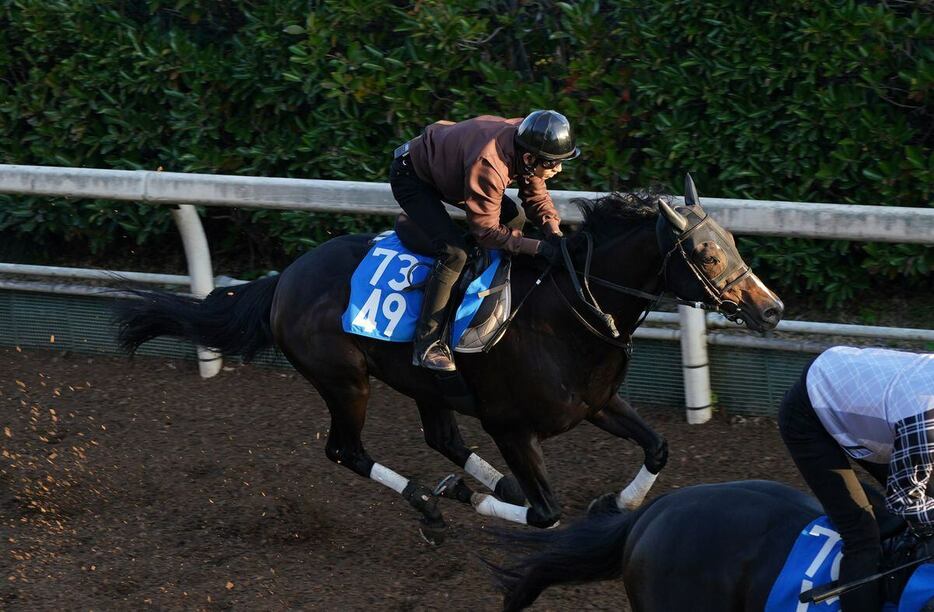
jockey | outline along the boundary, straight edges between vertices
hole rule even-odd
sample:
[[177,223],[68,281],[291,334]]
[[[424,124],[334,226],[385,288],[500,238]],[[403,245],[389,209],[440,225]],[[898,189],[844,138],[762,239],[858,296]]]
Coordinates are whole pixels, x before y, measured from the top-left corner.
[[[393,195],[412,222],[430,238],[437,257],[426,287],[423,305],[416,328],[413,363],[437,371],[455,371],[453,355],[442,337],[450,293],[467,260],[465,236],[446,212],[443,201],[465,210],[470,232],[480,246],[504,250],[513,254],[539,255],[551,261],[557,256],[556,239],[561,237],[560,219],[544,183],[562,171],[562,162],[579,156],[570,124],[564,116],[552,110],[537,110],[523,118],[507,119],[494,116],[482,116],[460,122],[440,121],[429,125],[422,134],[396,149],[390,171],[390,179]],[[516,179],[523,208],[544,231],[546,242],[524,237],[521,228],[524,218],[513,201],[504,194],[505,189]]]
[[[880,537],[873,510],[848,460],[854,459],[885,487],[887,510],[905,519],[911,531],[918,537],[930,537],[934,527],[934,355],[882,349],[837,346],[822,353],[806,369],[797,383],[786,394],[779,409],[779,425],[784,442],[797,466],[843,539],[843,556],[838,576],[841,585],[877,572],[881,556]],[[875,581],[840,596],[842,612],[880,611],[883,593]]]

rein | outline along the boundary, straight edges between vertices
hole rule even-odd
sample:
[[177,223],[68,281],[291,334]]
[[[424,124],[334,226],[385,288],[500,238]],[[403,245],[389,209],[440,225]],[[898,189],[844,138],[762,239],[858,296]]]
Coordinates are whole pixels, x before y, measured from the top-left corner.
[[[567,238],[561,237],[561,247],[565,268],[569,271],[568,275],[578,297],[603,323],[609,332],[609,336],[595,328],[583,317],[560,290],[553,276],[550,278],[558,294],[578,320],[589,331],[604,341],[612,345],[625,348],[631,352],[631,338],[622,341],[618,340],[620,335],[612,315],[605,313],[591,293],[589,286],[589,281],[614,291],[649,300],[650,304],[629,331],[628,337],[644,322],[649,312],[662,303],[684,305],[711,311],[719,310],[717,306],[712,306],[702,302],[669,297],[659,294],[654,294],[628,287],[591,275],[590,269],[593,253],[593,238],[589,232],[582,231],[577,235],[582,235],[586,238],[587,250],[583,272],[576,269],[567,246]],[[665,254],[657,276],[662,275],[672,254],[680,247],[680,253],[687,258],[680,241]],[[625,237],[621,236],[613,239],[609,244]],[[583,277],[582,284],[578,279],[578,275]]]
[[[740,274],[721,289],[701,272],[685,251],[684,243],[689,241],[690,234],[705,223],[706,217],[679,236],[674,245],[666,252],[656,277],[666,274],[668,262],[673,254],[678,253],[714,303],[686,300],[676,297],[669,297],[659,293],[651,293],[619,284],[590,274],[590,269],[593,256],[593,237],[590,232],[582,231],[574,235],[584,237],[586,241],[586,254],[583,271],[576,269],[568,247],[568,238],[563,236],[560,240],[563,263],[576,295],[592,314],[599,318],[607,332],[600,331],[586,319],[562,292],[551,272],[555,263],[549,263],[513,311],[485,345],[483,351],[488,352],[505,331],[533,290],[538,287],[546,276],[550,276],[553,285],[564,303],[587,330],[608,344],[625,349],[630,354],[632,349],[631,336],[645,320],[650,312],[662,304],[683,305],[707,311],[719,312],[732,321],[740,309],[737,303],[722,298],[723,293],[750,274],[750,268],[744,264]],[[613,291],[648,300],[650,304],[630,329],[625,340],[620,340],[620,335],[613,316],[603,311],[590,289],[591,282]],[[735,270],[731,266],[717,278],[728,276]],[[608,245],[625,238],[625,235],[615,237]]]

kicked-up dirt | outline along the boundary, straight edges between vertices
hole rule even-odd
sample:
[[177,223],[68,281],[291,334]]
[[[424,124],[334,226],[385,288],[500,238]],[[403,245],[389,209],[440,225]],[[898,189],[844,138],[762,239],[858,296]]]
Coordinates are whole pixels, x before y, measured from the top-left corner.
[[[431,547],[420,538],[416,513],[396,493],[327,460],[323,451],[330,419],[325,406],[312,387],[293,371],[229,365],[217,378],[201,381],[192,362],[159,358],[120,358],[2,347],[0,361],[0,609],[9,610],[287,610],[496,610],[502,602],[480,558],[499,563],[508,561],[507,553],[489,533],[490,526],[525,529],[481,516],[449,499],[440,504],[449,525],[443,545]],[[770,418],[745,419],[719,414],[705,426],[687,426],[681,409],[643,409],[648,421],[669,439],[671,456],[651,495],[696,483],[751,478],[775,479],[803,487]],[[641,450],[585,424],[544,444],[552,481],[563,504],[566,522],[583,515],[592,498],[625,485],[641,466]],[[415,405],[375,380],[363,441],[375,460],[430,487],[456,468],[424,443]],[[534,610],[628,609],[621,581],[548,589],[537,602]],[[476,420],[460,418],[463,435],[477,453],[505,472],[504,463]]]

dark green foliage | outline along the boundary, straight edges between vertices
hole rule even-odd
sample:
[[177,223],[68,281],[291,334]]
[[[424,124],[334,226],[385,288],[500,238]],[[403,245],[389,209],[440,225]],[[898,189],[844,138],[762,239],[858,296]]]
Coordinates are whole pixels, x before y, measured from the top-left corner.
[[[585,157],[567,166],[555,188],[597,190],[628,189],[657,184],[679,193],[683,171],[692,171],[704,195],[723,197],[930,207],[934,185],[934,92],[934,6],[929,0],[880,2],[791,0],[786,2],[581,0],[575,2],[490,0],[395,2],[372,0],[202,0],[144,1],[16,0],[0,3],[0,163],[11,163],[376,181],[385,180],[391,149],[440,117],[457,120],[486,112],[517,117],[534,108],[558,108],[574,122]],[[823,294],[829,303],[845,301],[881,280],[923,284],[931,269],[932,249],[916,246],[747,238],[744,250],[765,278],[780,287]],[[0,231],[28,234],[34,241],[81,240],[97,251],[125,236],[140,243],[172,231],[167,211],[126,204],[6,198],[0,211]],[[249,240],[273,242],[291,252],[313,246],[334,234],[386,227],[387,219],[253,211],[234,228],[250,227]],[[203,213],[218,218],[231,213],[214,208]]]

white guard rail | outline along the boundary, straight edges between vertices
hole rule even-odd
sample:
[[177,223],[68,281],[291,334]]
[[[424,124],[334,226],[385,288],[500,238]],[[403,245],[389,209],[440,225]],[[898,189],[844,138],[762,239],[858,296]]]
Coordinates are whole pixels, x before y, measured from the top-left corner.
[[[393,215],[399,212],[388,185],[380,183],[234,176],[145,171],[132,171],[36,166],[0,165],[0,193],[103,199],[179,206],[174,215],[184,238],[192,294],[205,295],[213,286],[209,252],[192,205],[201,205]],[[701,197],[702,205],[725,227],[736,234],[927,244],[934,244],[934,209],[728,199]],[[686,404],[689,423],[702,423],[710,418],[710,390],[706,351],[707,341],[758,345],[759,337],[725,339],[707,336],[704,315],[684,308],[678,314],[682,330],[646,329],[637,331],[638,336],[680,340],[682,344]],[[596,192],[550,191],[564,221],[572,224],[582,220],[573,198],[594,198],[604,194]],[[201,364],[212,364],[201,372],[206,377],[220,369],[220,359],[205,353]],[[826,323],[782,322],[787,331]],[[790,349],[813,350],[813,345],[784,341]],[[910,336],[927,330],[904,330]],[[462,216],[461,211],[451,208],[453,216]],[[824,329],[814,333],[832,333]]]
[[[0,165],[0,193],[90,198],[163,204],[183,204],[394,215],[400,212],[387,184],[362,182],[233,176],[146,171],[131,171],[35,166]],[[725,227],[737,234],[928,244],[934,243],[934,209],[727,199],[700,196],[702,204]],[[575,198],[593,198],[604,194],[596,192],[550,191],[564,221],[571,223],[582,221],[580,213],[571,201]],[[463,215],[454,208],[453,215]]]

